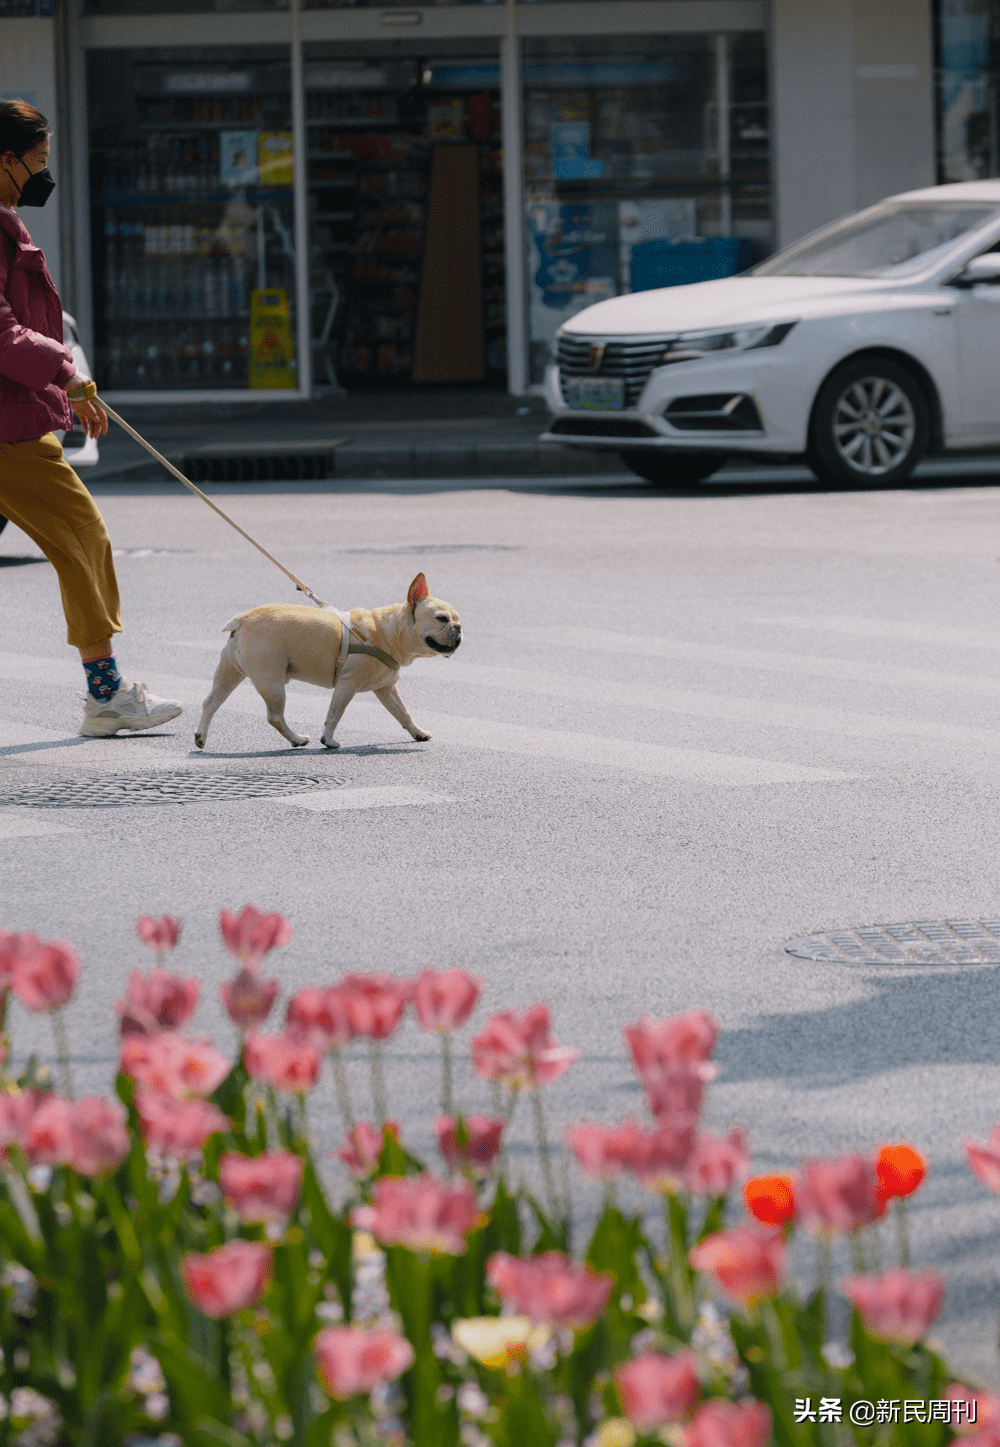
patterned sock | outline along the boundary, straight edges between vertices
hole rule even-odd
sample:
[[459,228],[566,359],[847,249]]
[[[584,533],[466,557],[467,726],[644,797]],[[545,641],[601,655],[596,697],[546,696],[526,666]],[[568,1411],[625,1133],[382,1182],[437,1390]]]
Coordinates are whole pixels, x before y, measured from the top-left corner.
[[91,696],[100,701],[107,700],[120,686],[122,681],[114,656],[84,661],[83,665],[87,679],[88,689]]

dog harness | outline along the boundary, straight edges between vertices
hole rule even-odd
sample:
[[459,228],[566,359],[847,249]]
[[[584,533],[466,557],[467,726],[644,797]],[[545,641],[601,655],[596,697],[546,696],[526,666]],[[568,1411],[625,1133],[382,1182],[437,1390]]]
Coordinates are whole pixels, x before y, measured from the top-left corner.
[[373,657],[385,665],[395,670],[400,666],[397,660],[376,645],[365,642],[358,642],[351,639],[353,627],[349,613],[328,606],[328,611],[333,611],[342,622],[342,633],[338,658],[335,667],[333,684],[335,688],[342,667],[349,654],[365,654]]

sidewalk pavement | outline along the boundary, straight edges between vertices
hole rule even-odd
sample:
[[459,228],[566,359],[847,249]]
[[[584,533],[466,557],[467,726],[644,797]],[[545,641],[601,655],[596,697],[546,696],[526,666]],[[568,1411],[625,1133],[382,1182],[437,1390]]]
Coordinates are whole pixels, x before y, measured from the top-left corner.
[[[245,456],[261,443],[261,452],[302,451],[310,444],[340,444],[335,449],[332,476],[347,479],[618,474],[628,471],[617,454],[597,454],[538,442],[549,416],[540,396],[517,398],[499,391],[451,390],[332,394],[309,401],[156,405],[131,403],[114,409],[177,467],[204,450],[220,454],[228,447]],[[164,477],[164,469],[112,422],[100,445],[100,462],[86,471],[86,481],[142,481]]]

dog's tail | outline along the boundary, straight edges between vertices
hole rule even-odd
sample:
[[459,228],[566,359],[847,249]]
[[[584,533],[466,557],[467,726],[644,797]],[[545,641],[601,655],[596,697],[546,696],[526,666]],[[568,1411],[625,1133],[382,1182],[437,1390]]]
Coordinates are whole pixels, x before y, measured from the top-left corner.
[[236,615],[228,622],[224,625],[220,631],[227,632],[232,636],[239,630],[242,620],[245,614]]

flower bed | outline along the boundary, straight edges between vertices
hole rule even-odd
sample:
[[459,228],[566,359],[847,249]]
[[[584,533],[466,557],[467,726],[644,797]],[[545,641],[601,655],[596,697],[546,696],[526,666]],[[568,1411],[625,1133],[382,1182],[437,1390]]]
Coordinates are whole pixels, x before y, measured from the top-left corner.
[[[18,1077],[2,1073],[9,1042],[0,1041],[0,1444],[195,1447],[371,1447],[380,1442],[473,1447],[746,1447],[900,1443],[936,1447],[963,1436],[967,1447],[1000,1447],[1000,1399],[956,1381],[924,1338],[941,1305],[945,1284],[935,1273],[910,1269],[905,1202],[924,1178],[924,1159],[907,1143],[804,1165],[794,1176],[753,1176],[743,1131],[717,1138],[698,1125],[718,1027],[706,1012],[632,1024],[623,1033],[650,1110],[647,1121],[574,1125],[566,1140],[582,1174],[605,1185],[605,1201],[589,1240],[572,1249],[568,1203],[553,1168],[541,1093],[578,1059],[553,1038],[547,1006],[495,1013],[470,1041],[474,1070],[494,1086],[494,1114],[463,1114],[452,1083],[453,1038],[477,1005],[481,983],[462,970],[424,971],[416,980],[357,974],[292,996],[280,1032],[261,1033],[280,992],[263,961],[292,936],[286,920],[250,907],[220,919],[223,943],[239,965],[221,998],[241,1034],[236,1061],[185,1031],[198,1002],[199,982],[164,968],[180,932],[176,920],[141,918],[137,933],[157,957],[150,972],[134,971],[118,1008],[122,1048],[114,1098],[74,1098],[62,1015],[81,968],[71,946],[0,931],[0,1029],[11,997],[53,1018],[60,1089],[34,1059]],[[442,1044],[442,1110],[434,1125],[441,1159],[431,1168],[413,1155],[386,1111],[381,1048],[408,1009]],[[346,1202],[331,1205],[310,1150],[306,1103],[324,1068],[332,1070],[346,1135],[336,1156],[350,1184]],[[542,1198],[512,1184],[503,1142],[521,1095],[528,1096],[537,1135]],[[369,1041],[376,1121],[355,1120],[341,1051],[357,1038]],[[816,1237],[817,1285],[804,1297],[786,1277],[787,1240],[796,1229]],[[615,1198],[621,1176],[662,1200],[662,1229],[652,1230]],[[993,1189],[1000,1185],[1000,1126],[987,1144],[965,1143],[971,1169]],[[830,1241],[848,1235],[858,1269],[833,1287]],[[848,1341],[830,1340],[829,1315],[835,1288],[852,1304]],[[899,1266],[876,1271],[886,1211],[894,1214]]]

